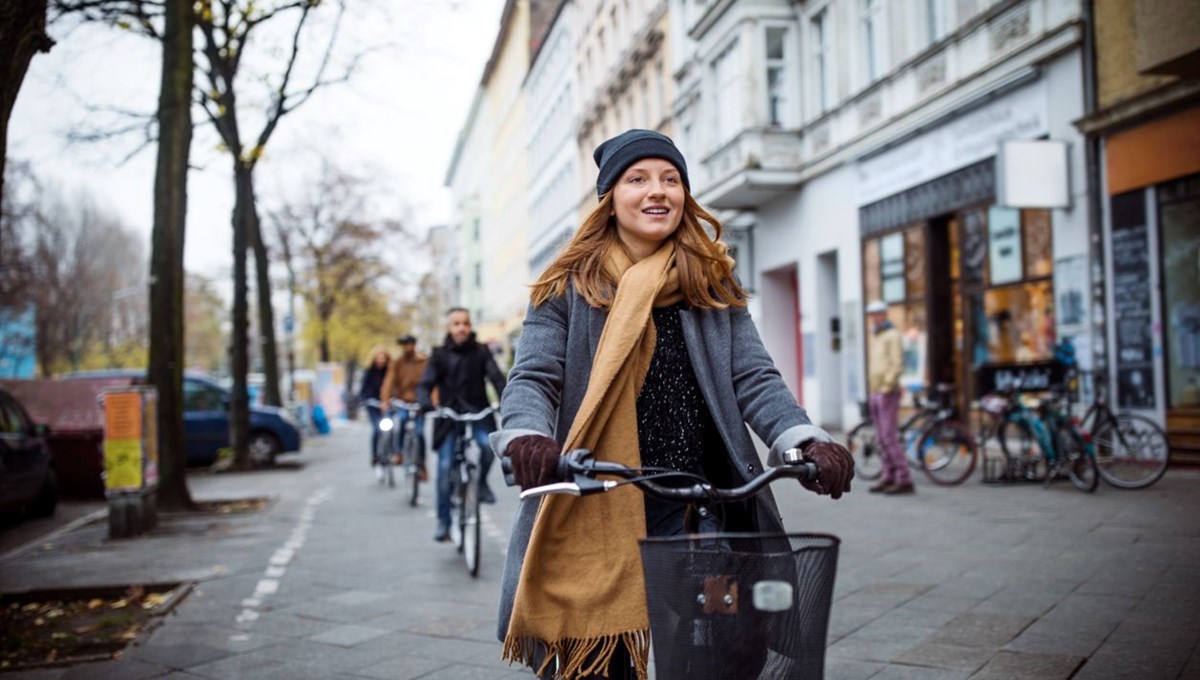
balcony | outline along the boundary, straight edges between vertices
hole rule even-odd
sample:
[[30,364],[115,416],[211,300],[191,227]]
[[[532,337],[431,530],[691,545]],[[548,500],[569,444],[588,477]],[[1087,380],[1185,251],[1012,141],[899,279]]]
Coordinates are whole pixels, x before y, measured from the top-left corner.
[[703,204],[716,209],[751,209],[779,198],[797,189],[800,185],[801,151],[800,137],[796,132],[765,129],[746,129],[702,160],[703,174],[695,192]]

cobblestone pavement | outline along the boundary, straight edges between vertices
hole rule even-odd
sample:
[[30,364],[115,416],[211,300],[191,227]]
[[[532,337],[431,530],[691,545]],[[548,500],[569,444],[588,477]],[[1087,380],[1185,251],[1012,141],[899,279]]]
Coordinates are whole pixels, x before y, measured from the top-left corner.
[[[265,678],[492,679],[532,677],[503,663],[495,636],[499,572],[516,494],[492,478],[501,502],[485,508],[483,568],[479,579],[472,579],[452,546],[432,543],[431,484],[419,508],[403,506],[400,492],[379,486],[366,465],[367,429],[350,423],[326,438],[308,440],[303,455],[273,471],[189,477],[194,497],[207,500],[269,495],[273,500],[264,511],[242,515],[164,516],[152,537],[110,543],[103,521],[77,527],[29,550],[0,556],[0,587],[5,593],[38,588],[145,582],[197,581],[196,587],[159,627],[115,661],[3,674],[4,679]],[[972,480],[957,489],[921,485],[913,497],[868,495],[864,484],[836,503],[789,485],[776,485],[781,507],[792,530],[835,533],[843,539],[825,675],[834,680],[921,678],[1200,678],[1200,472],[1172,471],[1149,491],[1125,492],[1103,486],[1093,495],[1083,495],[1068,484],[992,487]]]

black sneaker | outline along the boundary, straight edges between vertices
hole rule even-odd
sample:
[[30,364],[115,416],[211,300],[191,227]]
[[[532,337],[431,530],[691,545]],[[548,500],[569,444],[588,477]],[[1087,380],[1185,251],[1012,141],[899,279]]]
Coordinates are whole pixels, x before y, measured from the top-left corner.
[[436,542],[446,542],[450,540],[449,524],[439,522],[436,529],[433,537]]

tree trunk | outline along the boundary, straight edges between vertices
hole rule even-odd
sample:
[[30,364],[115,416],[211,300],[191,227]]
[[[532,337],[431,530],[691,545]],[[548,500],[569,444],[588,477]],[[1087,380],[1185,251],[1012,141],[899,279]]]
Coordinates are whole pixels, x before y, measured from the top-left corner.
[[234,275],[232,332],[230,366],[233,382],[230,404],[230,441],[234,456],[234,468],[243,470],[251,467],[248,448],[249,406],[247,378],[248,368],[248,312],[246,259],[249,234],[249,215],[253,208],[252,173],[235,154],[234,158],[235,194],[235,204],[232,218]]
[[272,288],[269,275],[269,260],[266,245],[261,235],[261,227],[257,213],[253,182],[250,186],[250,203],[248,217],[251,230],[250,236],[256,260],[257,287],[261,346],[264,376],[263,402],[272,406],[282,406],[274,318],[271,297]]
[[184,332],[184,246],[186,229],[188,165],[192,132],[191,101],[193,78],[192,2],[188,0],[166,0],[161,87],[157,116],[159,133],[155,186],[150,283],[150,324],[149,381],[158,389],[157,418],[160,481],[158,503],[163,510],[190,510],[195,508],[186,481],[186,452],[184,442],[183,398]]
[[7,128],[14,104],[33,56],[38,52],[48,52],[54,43],[45,32],[47,8],[47,0],[0,1],[0,195],[3,195],[3,180],[7,146]]

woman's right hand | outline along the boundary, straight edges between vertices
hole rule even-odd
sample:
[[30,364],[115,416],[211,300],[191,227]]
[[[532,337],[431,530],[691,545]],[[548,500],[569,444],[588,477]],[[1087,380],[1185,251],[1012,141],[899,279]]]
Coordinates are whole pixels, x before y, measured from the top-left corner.
[[523,490],[556,482],[558,466],[561,448],[554,439],[543,435],[533,434],[518,437],[512,440],[505,449],[505,455],[510,458],[513,476],[517,484]]

